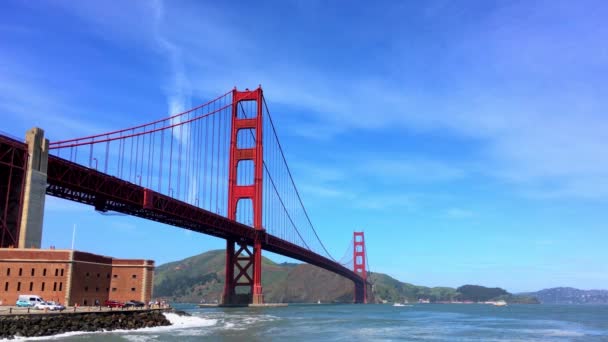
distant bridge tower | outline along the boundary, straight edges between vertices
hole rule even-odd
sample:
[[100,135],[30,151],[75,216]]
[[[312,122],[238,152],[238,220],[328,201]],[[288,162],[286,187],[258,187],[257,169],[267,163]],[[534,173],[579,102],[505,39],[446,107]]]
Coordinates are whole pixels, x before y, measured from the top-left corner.
[[353,254],[353,262],[354,272],[358,274],[363,279],[362,283],[355,282],[354,303],[363,303],[367,304],[367,280],[366,257],[365,247],[364,232],[354,232],[354,235],[353,239],[354,243]]
[[[263,94],[261,87],[252,91],[238,91],[234,89],[232,93],[232,123],[230,147],[228,205],[228,219],[236,220],[237,209],[240,199],[251,199],[253,211],[253,224],[255,231],[253,251],[250,251],[245,243],[239,242],[240,247],[235,254],[235,241],[228,238],[226,252],[226,274],[224,291],[222,300],[222,304],[244,304],[248,302],[261,305],[264,301],[261,280],[261,269],[262,265],[261,252],[261,243],[265,231],[262,225],[262,199],[263,151],[262,118]],[[254,177],[253,184],[237,184],[238,169],[242,161],[252,161],[254,166]],[[255,102],[257,112],[255,117],[239,118],[239,103],[248,101]],[[251,130],[255,137],[254,147],[241,148],[238,139],[240,130]],[[251,299],[247,296],[239,295],[236,291],[236,287],[245,286],[250,287]],[[239,272],[235,276],[235,270]]]

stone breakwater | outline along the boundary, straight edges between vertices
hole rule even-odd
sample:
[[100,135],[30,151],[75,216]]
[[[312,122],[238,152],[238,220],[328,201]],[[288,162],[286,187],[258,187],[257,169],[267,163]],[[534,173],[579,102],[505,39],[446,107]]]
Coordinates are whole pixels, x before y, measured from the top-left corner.
[[0,316],[0,339],[11,339],[15,337],[32,337],[53,335],[62,333],[78,331],[94,332],[95,331],[107,331],[121,329],[129,330],[149,327],[166,326],[171,324],[163,314],[161,310],[147,310],[143,311],[86,312],[80,313],[60,313],[21,315],[8,315]]

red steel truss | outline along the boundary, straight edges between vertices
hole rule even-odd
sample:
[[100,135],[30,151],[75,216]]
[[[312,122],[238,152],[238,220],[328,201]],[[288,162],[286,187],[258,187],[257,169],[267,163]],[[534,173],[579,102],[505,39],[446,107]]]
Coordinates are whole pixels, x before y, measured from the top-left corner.
[[[320,239],[306,211],[290,171],[261,89],[229,92],[205,104],[167,118],[142,125],[103,134],[51,143],[48,147],[56,153],[48,157],[46,194],[94,206],[97,211],[115,211],[222,238],[227,241],[225,286],[222,301],[226,304],[263,303],[261,250],[263,249],[306,262],[346,277],[355,283],[355,302],[366,303],[366,284],[367,274],[363,233],[355,233],[354,269],[332,258]],[[0,246],[17,245],[27,162],[27,147],[23,142],[0,136]]]
[[[248,226],[227,218],[126,181],[102,173],[49,154],[47,194],[58,197],[94,206],[96,210],[109,210],[140,217],[198,232],[249,245],[254,245],[255,230]],[[363,283],[362,278],[351,270],[332,260],[299,246],[266,233],[261,242],[263,249],[309,263],[341,275],[355,282]]]
[[23,198],[23,194],[25,183],[25,175],[28,161],[27,152],[24,143],[15,140],[4,136],[0,136],[0,248],[13,247],[18,246],[21,217],[21,209]]
[[[47,194],[53,196],[93,206],[100,211],[114,211],[155,221],[237,242],[241,245],[254,245],[256,230],[248,226],[206,210],[137,185],[49,154],[48,165]],[[262,249],[299,260],[333,272],[353,281],[358,288],[364,287],[365,282],[360,275],[333,260],[270,234],[264,234],[260,240]],[[9,140],[15,156],[27,156],[26,144],[0,136],[0,142]],[[6,162],[8,149],[5,145],[2,149],[2,161]],[[24,169],[26,160],[21,162],[18,169]],[[355,299],[360,302],[357,298],[364,298],[359,294]]]

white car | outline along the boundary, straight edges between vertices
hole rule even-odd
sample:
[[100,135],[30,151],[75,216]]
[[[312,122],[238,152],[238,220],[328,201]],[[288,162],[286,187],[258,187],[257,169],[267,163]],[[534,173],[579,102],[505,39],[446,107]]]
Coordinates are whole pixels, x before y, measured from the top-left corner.
[[46,303],[54,306],[54,309],[52,310],[57,310],[61,311],[65,309],[65,306],[61,305],[59,302],[51,301],[47,301]]
[[38,310],[42,310],[47,309],[51,311],[57,311],[55,310],[61,311],[65,309],[65,307],[61,305],[57,304],[53,302],[41,302],[43,303],[38,303],[33,307]]

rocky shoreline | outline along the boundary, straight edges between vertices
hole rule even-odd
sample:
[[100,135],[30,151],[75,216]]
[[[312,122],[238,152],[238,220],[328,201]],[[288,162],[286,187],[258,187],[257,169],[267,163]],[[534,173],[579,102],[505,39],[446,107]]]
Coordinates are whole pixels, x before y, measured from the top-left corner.
[[95,332],[96,331],[108,331],[120,329],[130,330],[149,327],[166,326],[171,325],[161,310],[147,310],[143,311],[124,311],[102,312],[60,313],[21,315],[6,315],[0,316],[0,339],[11,339],[17,337],[31,337],[46,336],[77,331]]

